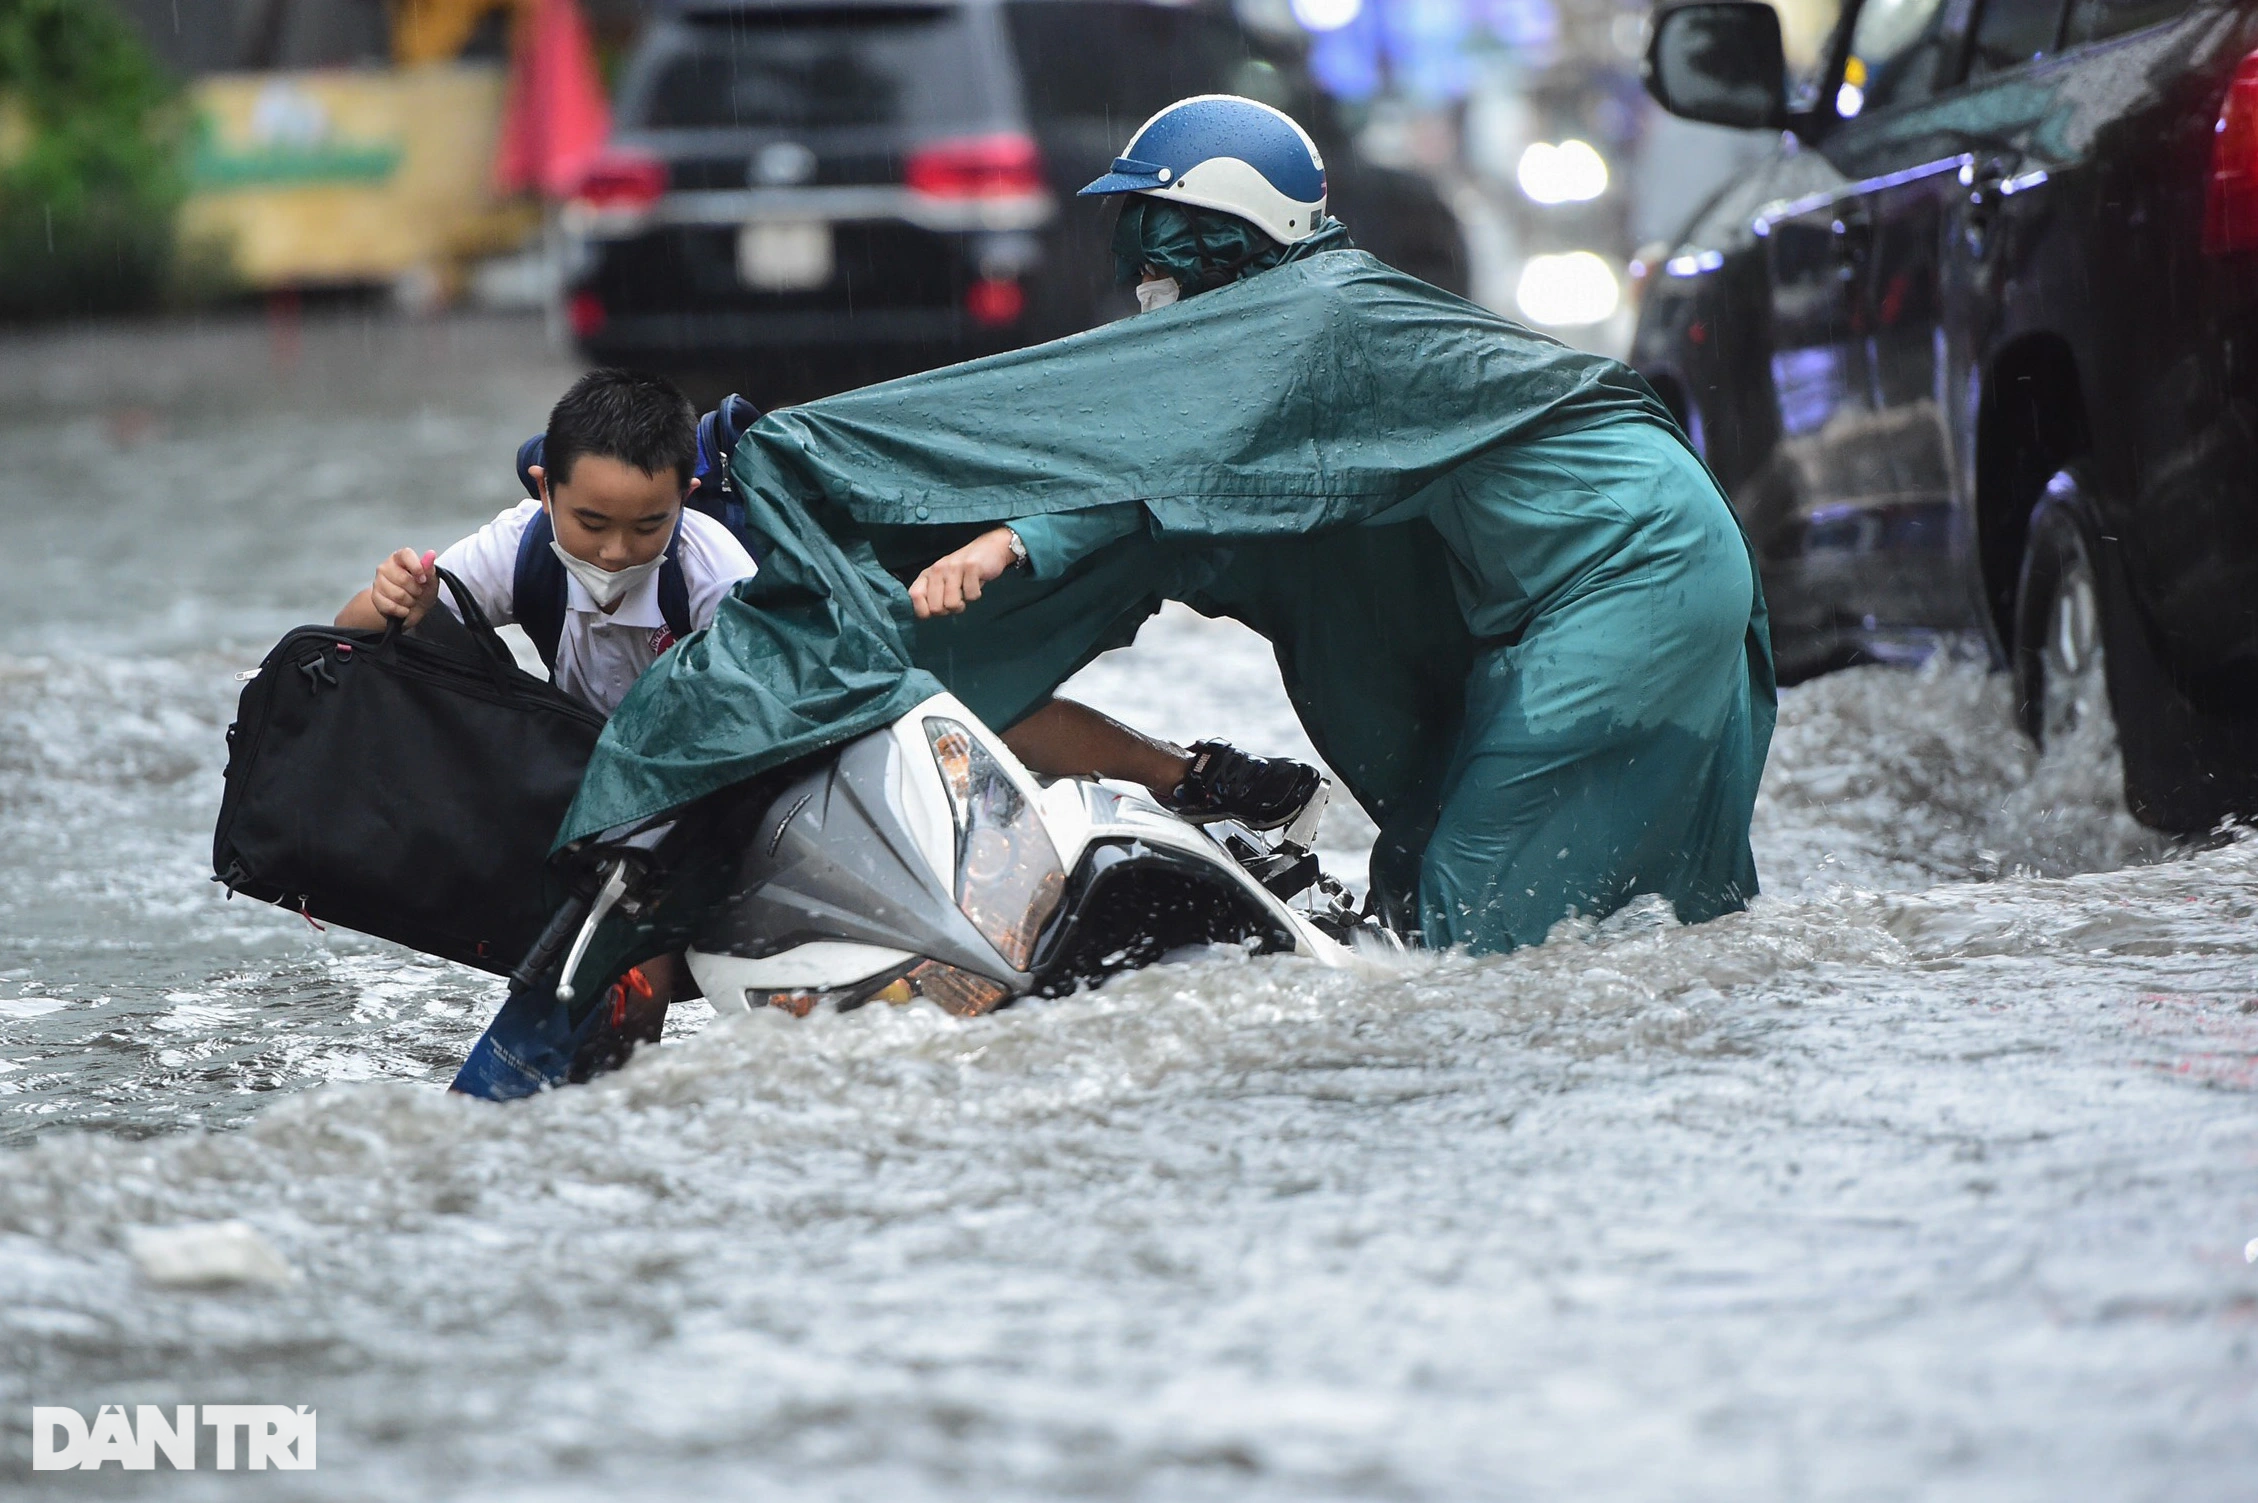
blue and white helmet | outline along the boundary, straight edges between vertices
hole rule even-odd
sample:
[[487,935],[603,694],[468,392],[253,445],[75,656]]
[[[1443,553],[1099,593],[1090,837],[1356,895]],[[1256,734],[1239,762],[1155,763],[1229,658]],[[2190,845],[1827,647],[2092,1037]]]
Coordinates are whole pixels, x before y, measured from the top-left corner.
[[1222,211],[1245,219],[1282,244],[1294,244],[1313,234],[1323,219],[1327,190],[1324,165],[1315,143],[1293,119],[1271,106],[1244,97],[1218,94],[1186,98],[1159,111],[1136,132],[1108,172],[1079,191],[1081,196],[1136,193]]

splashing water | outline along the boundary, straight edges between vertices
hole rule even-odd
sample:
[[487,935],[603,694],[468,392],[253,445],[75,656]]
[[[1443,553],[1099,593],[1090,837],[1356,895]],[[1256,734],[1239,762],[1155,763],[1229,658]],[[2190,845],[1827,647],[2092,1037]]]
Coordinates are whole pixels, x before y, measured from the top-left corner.
[[[116,585],[103,616],[0,559],[0,587],[30,606],[0,623],[0,1136],[0,1466],[28,1467],[27,1406],[255,1402],[318,1408],[321,1467],[286,1479],[289,1497],[1484,1498],[2237,1497],[2258,1461],[2250,1230],[2258,1220],[2258,844],[2175,852],[2124,816],[2104,744],[2033,756],[2009,727],[2005,685],[1969,666],[1844,672],[1788,692],[1755,830],[1766,892],[1751,912],[1688,930],[1648,903],[1510,958],[1425,957],[1338,974],[1279,959],[1162,967],[1085,995],[962,1022],[921,1007],[795,1019],[682,1009],[666,1043],[605,1082],[498,1110],[438,1089],[500,998],[493,980],[217,893],[204,878],[233,675],[294,620],[326,615],[390,546],[443,543],[507,499],[507,458],[546,398],[471,360],[440,412],[224,414],[117,453],[70,427],[0,430],[0,470],[58,568]],[[1174,611],[1073,691],[1151,730],[1306,752],[1259,641]],[[240,1480],[111,1472],[66,1484],[88,1495],[220,1495]],[[231,1247],[216,1276],[149,1277],[151,1249]],[[1350,808],[1329,820],[1327,862],[1354,875],[1371,826]],[[247,445],[302,491],[287,508],[225,461]],[[91,477],[87,538],[50,518]],[[414,485],[355,484],[382,460]]]
[[1753,833],[1768,888],[1781,891],[1834,880],[1891,889],[2018,872],[2065,875],[2153,862],[2170,853],[2170,841],[2138,824],[2125,810],[2114,734],[2105,719],[2088,719],[2067,742],[2040,758],[2014,725],[2012,680],[1974,665],[1938,658],[1915,673],[1867,667],[1829,675],[1785,694]]

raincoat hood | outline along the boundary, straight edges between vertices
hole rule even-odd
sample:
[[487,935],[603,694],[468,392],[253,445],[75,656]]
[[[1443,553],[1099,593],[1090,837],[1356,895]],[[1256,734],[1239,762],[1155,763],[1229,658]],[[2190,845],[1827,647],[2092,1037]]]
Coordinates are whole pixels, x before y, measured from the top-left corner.
[[1184,297],[1206,292],[1246,276],[1327,251],[1353,249],[1346,226],[1328,217],[1308,238],[1290,245],[1282,244],[1248,221],[1229,214],[1140,195],[1124,198],[1112,241],[1117,286],[1138,282],[1146,265],[1177,282]]

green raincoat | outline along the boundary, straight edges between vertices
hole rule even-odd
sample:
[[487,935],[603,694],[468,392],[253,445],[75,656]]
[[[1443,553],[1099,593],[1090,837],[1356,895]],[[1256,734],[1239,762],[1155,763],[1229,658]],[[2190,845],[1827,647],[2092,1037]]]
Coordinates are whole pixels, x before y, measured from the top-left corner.
[[[1663,893],[1689,921],[1741,906],[1756,889],[1746,830],[1774,714],[1769,646],[1754,571],[1726,505],[1648,387],[1619,363],[1577,353],[1352,251],[1315,245],[1226,287],[1070,338],[770,413],[741,442],[732,471],[774,548],[721,614],[643,677],[608,726],[560,841],[653,815],[892,718],[939,680],[991,723],[1008,728],[1095,654],[1123,643],[1169,597],[1245,621],[1273,641],[1288,692],[1320,752],[1382,826],[1374,884],[1404,912],[1413,901],[1430,941],[1497,950],[1535,941],[1567,913],[1603,914],[1643,891]],[[965,616],[914,623],[900,581],[980,529],[1023,522],[1038,571],[999,579]]]

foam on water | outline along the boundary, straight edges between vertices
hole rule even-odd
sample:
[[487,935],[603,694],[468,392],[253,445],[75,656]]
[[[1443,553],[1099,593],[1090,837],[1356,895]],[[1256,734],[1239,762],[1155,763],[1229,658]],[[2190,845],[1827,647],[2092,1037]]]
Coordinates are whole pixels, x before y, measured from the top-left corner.
[[2012,682],[1975,665],[1939,658],[1915,674],[1871,667],[1830,675],[1785,693],[1754,832],[1767,887],[1785,891],[1838,880],[1873,887],[1905,887],[2019,871],[2058,875],[2117,868],[2161,859],[2172,848],[2166,839],[2136,823],[2124,808],[2115,744],[2105,721],[2090,721],[2067,743],[2041,759],[2014,726]]
[[[927,1009],[726,1020],[596,1086],[500,1112],[402,1083],[301,1092],[228,1134],[44,1137],[0,1173],[0,1223],[21,1273],[6,1316],[32,1353],[12,1401],[97,1401],[130,1375],[138,1401],[252,1392],[322,1407],[324,1476],[306,1495],[437,1497],[506,1477],[548,1496],[747,1486],[784,1495],[994,1496],[1657,1495],[2073,1494],[2094,1476],[2185,1478],[2184,1495],[2225,1497],[2252,1456],[2245,1349],[2253,1296],[2237,1250],[2258,1209],[2252,1189],[2250,851],[2239,846],[2164,868],[2137,897],[2102,877],[1792,899],[1702,928],[1595,932],[1502,960],[1433,959],[1343,976],[1284,961],[1177,967],[968,1025]],[[304,1278],[278,1294],[182,1296],[130,1276],[134,1228],[239,1217]]]
[[[319,1407],[321,1469],[264,1480],[293,1497],[1881,1498],[2240,1497],[2258,1457],[2258,1270],[2242,1254],[2258,1228],[2258,844],[2172,852],[2124,817],[2104,747],[2034,759],[2008,728],[2003,685],[1971,667],[1851,671],[1788,692],[1756,827],[1766,893],[1751,912],[1687,930],[1647,903],[1511,958],[1423,957],[1336,974],[1280,959],[1165,966],[1088,994],[961,1022],[922,1006],[797,1019],[681,1009],[666,1044],[600,1084],[497,1110],[438,1089],[500,997],[493,980],[216,893],[205,860],[234,673],[295,618],[331,608],[388,546],[478,522],[526,415],[509,392],[403,429],[442,500],[379,496],[298,536],[231,481],[160,498],[234,551],[262,536],[252,599],[213,588],[82,630],[75,604],[0,627],[0,1124],[0,1466],[27,1467],[26,1406],[248,1401]],[[1258,641],[1174,611],[1075,690],[1151,730],[1305,750]],[[134,1257],[224,1223],[237,1262],[295,1279],[168,1288]],[[237,1496],[244,1478],[108,1473],[60,1481],[75,1495]],[[11,509],[61,492],[41,436],[0,432]],[[259,442],[302,456],[337,441],[338,424],[260,417]],[[1351,809],[1331,820],[1326,859],[1353,877],[1371,826]],[[172,638],[180,621],[219,623],[212,648]],[[119,568],[156,593],[155,551]]]

